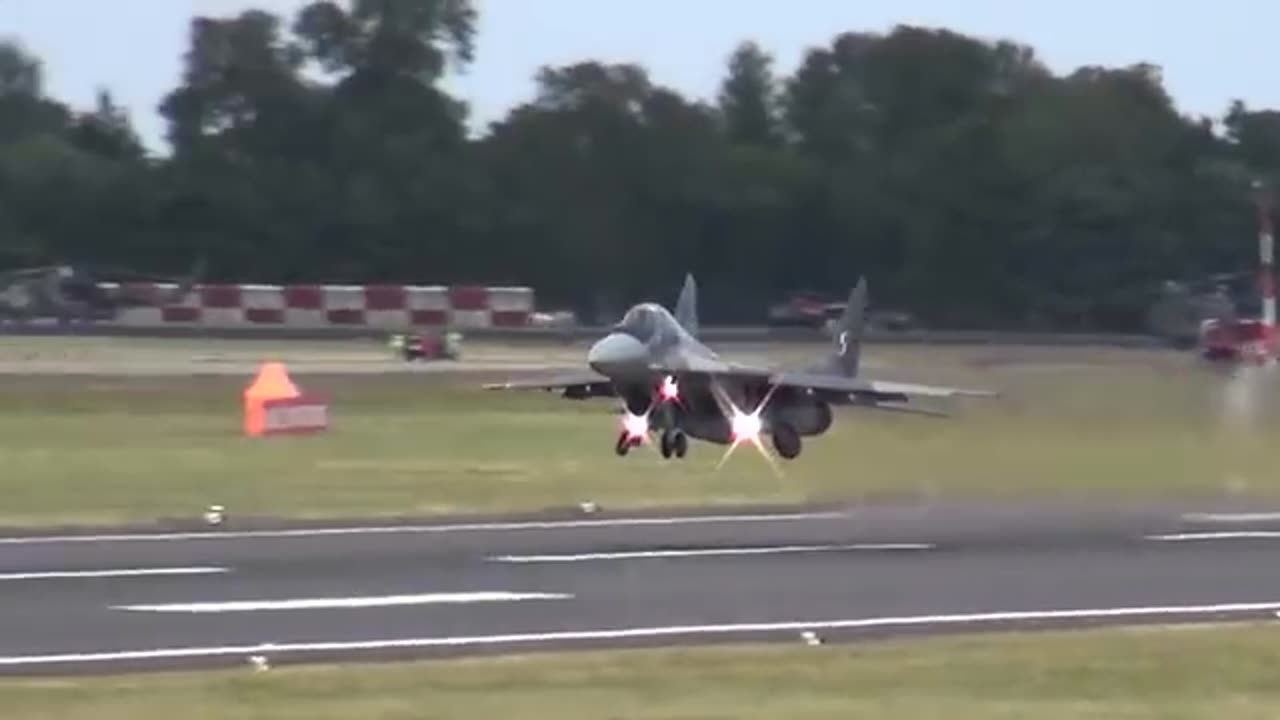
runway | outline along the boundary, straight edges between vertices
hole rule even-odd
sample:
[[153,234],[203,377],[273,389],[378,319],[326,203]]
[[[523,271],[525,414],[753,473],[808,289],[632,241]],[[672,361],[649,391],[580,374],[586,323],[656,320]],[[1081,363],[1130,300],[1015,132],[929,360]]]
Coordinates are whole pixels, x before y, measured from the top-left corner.
[[107,672],[239,664],[258,654],[275,664],[615,646],[742,641],[800,641],[806,631],[825,643],[905,632],[953,632],[1028,625],[1269,618],[1280,610],[1280,575],[1272,571],[1280,542],[1280,513],[1229,507],[993,507],[955,505],[840,508],[616,517],[592,515],[369,525],[236,527],[0,538],[0,674]]

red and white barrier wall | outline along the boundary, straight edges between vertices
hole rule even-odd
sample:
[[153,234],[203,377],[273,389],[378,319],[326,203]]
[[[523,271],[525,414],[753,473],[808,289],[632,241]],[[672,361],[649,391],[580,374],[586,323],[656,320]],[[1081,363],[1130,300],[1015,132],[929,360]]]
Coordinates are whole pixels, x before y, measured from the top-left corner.
[[[198,285],[182,301],[165,306],[122,309],[113,324],[132,327],[180,326],[230,328],[259,326],[315,329],[364,327],[399,330],[415,327],[454,327],[459,328],[518,327],[526,325],[534,310],[534,291],[526,287],[359,285],[288,285]],[[164,283],[128,285],[130,296],[172,293],[178,286]],[[101,286],[109,292],[118,286],[104,282]]]

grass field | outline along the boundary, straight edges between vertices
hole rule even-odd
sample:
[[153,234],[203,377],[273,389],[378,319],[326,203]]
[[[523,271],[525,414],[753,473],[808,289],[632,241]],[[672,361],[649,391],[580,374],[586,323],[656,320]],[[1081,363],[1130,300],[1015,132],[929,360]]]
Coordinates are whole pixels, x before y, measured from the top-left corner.
[[1279,386],[1269,378],[1250,384],[1196,366],[1188,356],[1146,352],[871,347],[867,350],[868,371],[880,377],[973,385],[1001,390],[1004,398],[941,404],[957,414],[945,420],[863,411],[841,411],[830,434],[807,442],[805,454],[775,473],[752,448],[743,448],[717,473],[724,448],[696,443],[684,462],[663,461],[654,449],[618,459],[611,450],[619,422],[610,401],[571,402],[552,395],[482,392],[477,387],[494,374],[294,374],[299,385],[331,395],[334,427],[326,436],[251,440],[240,436],[240,393],[249,375],[144,377],[0,376],[0,524],[115,521],[198,515],[207,504],[224,504],[230,513],[307,515],[410,514],[465,510],[537,509],[592,500],[605,506],[941,497],[1132,498],[1274,493],[1280,486],[1275,471]]
[[1155,628],[918,639],[841,646],[689,649],[511,657],[379,666],[297,666],[258,674],[246,669],[219,672],[95,679],[14,680],[0,682],[0,709],[13,720],[156,720],[172,718],[233,720],[375,718],[382,720],[445,718],[597,719],[684,718],[785,718],[795,720],[870,718],[994,718],[1052,720],[1079,718],[1260,720],[1280,715],[1280,628],[1265,626]]

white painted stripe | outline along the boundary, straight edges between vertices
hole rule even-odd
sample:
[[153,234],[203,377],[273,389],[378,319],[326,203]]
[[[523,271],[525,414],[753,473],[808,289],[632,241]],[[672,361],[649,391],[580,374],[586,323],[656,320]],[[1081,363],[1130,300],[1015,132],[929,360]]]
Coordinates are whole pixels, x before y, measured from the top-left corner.
[[845,512],[815,512],[808,513],[740,515],[707,515],[701,516],[612,518],[554,521],[539,521],[358,527],[312,528],[245,531],[217,531],[154,533],[5,537],[0,537],[0,545],[16,545],[62,543],[86,543],[275,538],[363,535],[418,534],[466,532],[576,529],[639,526],[663,526],[781,522],[847,518]]
[[1089,609],[999,612],[761,623],[648,627],[596,630],[473,636],[455,636],[354,641],[279,643],[233,646],[191,647],[45,655],[0,656],[0,666],[11,666],[195,658],[243,654],[360,651],[518,644],[559,643],[606,640],[757,633],[810,630],[869,629],[893,627],[975,625],[1007,622],[1233,614],[1280,610],[1280,601],[1206,605],[1130,607]]
[[531,555],[504,555],[487,558],[490,562],[511,563],[564,563],[606,560],[724,556],[744,556],[820,552],[876,550],[926,550],[934,548],[933,544],[911,543],[866,543],[842,545],[803,545],[766,547],[710,548],[678,550],[601,552],[596,553]]
[[216,567],[182,567],[178,568],[149,568],[127,569],[70,571],[29,572],[13,573],[0,573],[0,581],[54,579],[132,577],[186,575],[216,574],[229,572],[228,568]]
[[1259,512],[1255,513],[1186,513],[1181,516],[1183,520],[1193,522],[1247,523],[1252,522],[1263,522],[1280,520],[1280,512]]
[[333,609],[349,609],[436,604],[463,604],[489,602],[506,602],[530,600],[571,599],[574,595],[544,593],[485,592],[461,592],[384,596],[235,601],[113,606],[114,610],[160,613],[223,613],[290,610]]
[[1280,531],[1220,531],[1218,532],[1193,532],[1157,535],[1147,536],[1146,540],[1165,542],[1203,541],[1246,539],[1273,539],[1280,538]]

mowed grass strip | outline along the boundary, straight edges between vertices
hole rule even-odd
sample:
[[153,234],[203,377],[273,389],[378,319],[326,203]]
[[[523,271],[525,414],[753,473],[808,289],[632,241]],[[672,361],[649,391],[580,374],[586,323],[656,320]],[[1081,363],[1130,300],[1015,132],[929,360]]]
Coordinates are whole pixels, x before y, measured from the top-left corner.
[[329,516],[541,509],[592,500],[608,507],[894,498],[1096,498],[1213,497],[1231,494],[1272,494],[1277,488],[1277,384],[1270,375],[1234,380],[1176,356],[1135,354],[1123,362],[1083,363],[1081,357],[1039,356],[1032,364],[1007,364],[994,349],[961,356],[954,350],[871,348],[869,361],[891,369],[876,376],[999,389],[1001,399],[932,402],[956,414],[947,420],[861,410],[839,410],[831,433],[807,440],[803,456],[774,470],[752,447],[743,447],[717,472],[725,447],[695,442],[686,461],[664,461],[651,446],[619,459],[612,450],[620,422],[614,401],[571,402],[548,393],[481,392],[481,374],[294,375],[300,386],[331,396],[333,428],[321,436],[255,439],[241,437],[241,392],[250,377],[0,377],[0,524],[124,521],[198,515],[208,504],[223,504],[231,514]]
[[191,720],[378,718],[382,720],[443,718],[608,719],[680,718],[723,719],[969,718],[1061,720],[1080,718],[1270,720],[1280,707],[1280,631],[1274,625],[1119,629],[917,639],[816,647],[733,647],[554,654],[381,665],[295,666],[258,674],[249,669],[184,674],[0,681],[0,703],[5,717],[26,720],[156,720],[179,717]]

